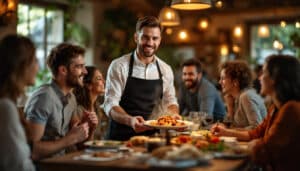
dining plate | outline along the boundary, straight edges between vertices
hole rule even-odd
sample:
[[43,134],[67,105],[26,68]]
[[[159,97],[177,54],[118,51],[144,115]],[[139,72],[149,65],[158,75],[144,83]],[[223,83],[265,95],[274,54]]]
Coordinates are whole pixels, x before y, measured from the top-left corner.
[[84,145],[90,147],[95,148],[112,149],[119,148],[122,144],[122,142],[121,141],[107,140],[91,140],[93,141],[88,141],[84,143]]
[[175,168],[183,168],[197,166],[201,165],[205,165],[209,164],[209,163],[212,158],[212,156],[210,155],[204,155],[203,157],[195,159],[189,159],[171,160],[161,159],[154,157],[150,158],[147,163],[152,167],[158,167]]
[[214,155],[214,158],[225,159],[240,159],[247,158],[248,156],[248,154],[246,153],[237,153],[239,154],[234,153],[220,152],[216,152],[212,155]]
[[183,129],[188,127],[193,124],[193,123],[189,121],[185,121],[179,120],[176,122],[184,123],[184,125],[176,126],[170,126],[162,125],[158,125],[152,124],[158,121],[156,120],[148,120],[144,122],[144,125],[150,127],[158,129]]
[[79,156],[74,157],[75,160],[80,160],[97,161],[110,161],[119,159],[123,157],[122,153],[110,152],[97,152],[95,153],[83,154]]

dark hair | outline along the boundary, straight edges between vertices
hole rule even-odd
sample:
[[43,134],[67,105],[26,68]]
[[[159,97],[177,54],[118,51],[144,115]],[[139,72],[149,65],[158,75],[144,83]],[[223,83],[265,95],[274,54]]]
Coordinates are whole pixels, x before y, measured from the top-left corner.
[[96,70],[99,70],[96,67],[92,66],[86,66],[87,73],[84,77],[83,81],[84,85],[83,87],[79,86],[78,86],[74,89],[74,93],[76,97],[77,103],[82,106],[86,109],[88,109],[90,108],[92,104],[87,86],[92,83],[92,79],[94,75]]
[[299,60],[292,56],[286,55],[270,55],[266,60],[266,68],[272,80],[274,80],[274,83],[276,95],[278,99],[281,103],[284,103],[290,100],[300,100],[300,65]]
[[260,74],[258,73],[262,72],[263,66],[259,64],[255,66],[254,70],[256,74]]
[[198,73],[202,73],[203,69],[202,71],[202,67],[200,61],[194,58],[190,59],[189,59],[185,61],[182,65],[182,68],[186,66],[195,66],[197,70]]
[[159,20],[157,20],[159,19],[153,16],[146,16],[144,17],[139,19],[136,24],[136,32],[137,32],[141,31],[143,27],[158,27],[161,31],[162,29],[162,27]]
[[224,69],[225,70],[225,74],[231,79],[233,80],[237,80],[239,82],[239,86],[240,90],[244,89],[251,86],[252,76],[252,74],[248,64],[244,61],[238,60],[234,60],[236,61],[228,61],[224,63],[220,66],[220,70]]
[[82,47],[75,45],[74,45],[67,43],[61,43],[51,50],[47,60],[48,67],[49,67],[53,75],[56,76],[58,71],[59,66],[63,65],[64,66],[68,67],[71,63],[71,60],[79,55],[84,55],[85,51]]
[[23,81],[25,72],[35,59],[35,47],[33,43],[29,38],[22,36],[13,34],[15,35],[9,35],[3,38],[0,43],[0,60],[1,58],[0,67],[0,97],[6,96],[10,98],[15,101],[19,95],[20,96],[24,91],[25,85]]

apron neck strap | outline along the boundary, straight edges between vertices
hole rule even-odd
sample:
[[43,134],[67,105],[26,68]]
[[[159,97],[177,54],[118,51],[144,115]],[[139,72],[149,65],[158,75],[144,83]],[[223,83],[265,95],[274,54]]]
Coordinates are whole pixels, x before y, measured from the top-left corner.
[[[133,70],[134,56],[134,52],[132,52],[130,57],[130,61],[128,75],[129,76],[131,77]],[[160,80],[161,78],[162,80],[162,75],[158,62],[158,60],[156,60],[156,64],[158,71]]]

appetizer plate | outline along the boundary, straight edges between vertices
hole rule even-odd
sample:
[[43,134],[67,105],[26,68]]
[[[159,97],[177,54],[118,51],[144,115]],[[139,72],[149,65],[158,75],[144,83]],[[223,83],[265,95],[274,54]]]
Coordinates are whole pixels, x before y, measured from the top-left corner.
[[176,122],[180,122],[185,124],[181,126],[172,126],[158,125],[154,125],[152,124],[156,122],[156,120],[148,120],[146,121],[145,121],[144,125],[150,127],[158,129],[183,129],[188,127],[194,123],[187,121],[183,121],[179,120]]
[[238,159],[247,158],[249,156],[248,145],[246,144],[230,143],[227,142],[227,147],[228,145],[229,149],[224,151],[225,152],[215,152],[214,155],[215,158],[232,159]]
[[184,159],[172,160],[160,159],[153,157],[149,159],[147,163],[152,167],[157,167],[174,168],[183,168],[197,166],[201,165],[205,165],[209,164],[209,163],[212,158],[212,156],[210,155],[204,155],[203,157],[195,159]]
[[216,152],[212,155],[214,155],[214,158],[225,159],[240,159],[247,158],[248,156],[248,154],[246,153],[240,153],[238,154],[234,153],[220,152]]
[[122,142],[121,141],[105,140],[91,140],[93,141],[88,141],[84,143],[84,145],[92,148],[110,149],[114,149],[119,148],[122,144]]
[[119,159],[123,157],[122,153],[106,152],[96,152],[100,155],[95,155],[96,153],[83,154],[79,156],[74,157],[75,160],[79,160],[96,161],[110,161]]

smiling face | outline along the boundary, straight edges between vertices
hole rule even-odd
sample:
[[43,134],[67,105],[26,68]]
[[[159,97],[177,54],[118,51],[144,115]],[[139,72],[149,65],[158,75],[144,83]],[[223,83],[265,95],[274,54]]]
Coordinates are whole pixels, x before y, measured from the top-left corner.
[[202,74],[197,72],[197,70],[196,66],[192,65],[190,66],[184,66],[182,70],[182,79],[186,88],[188,89],[192,89],[196,87],[198,82],[202,77]]
[[263,67],[262,75],[259,78],[261,85],[261,89],[260,93],[263,95],[272,95],[272,94],[274,90],[274,82],[271,78],[269,72],[268,72],[266,64]]
[[224,69],[221,70],[220,78],[219,82],[222,88],[222,92],[225,94],[230,94],[238,89],[237,83],[238,82],[233,80],[226,74],[226,70]]
[[135,33],[135,41],[137,44],[137,51],[139,55],[139,56],[144,57],[153,57],[153,56],[158,49],[159,46],[161,41],[161,32],[159,27],[143,27],[141,30]]
[[83,78],[86,73],[87,75],[87,69],[86,71],[84,59],[82,55],[79,55],[75,58],[73,58],[71,63],[68,68],[68,74],[66,76],[66,85],[73,88],[77,86],[83,86]]
[[99,70],[95,70],[92,78],[91,83],[89,83],[88,88],[90,92],[96,95],[104,95],[105,89],[105,81],[100,71]]

